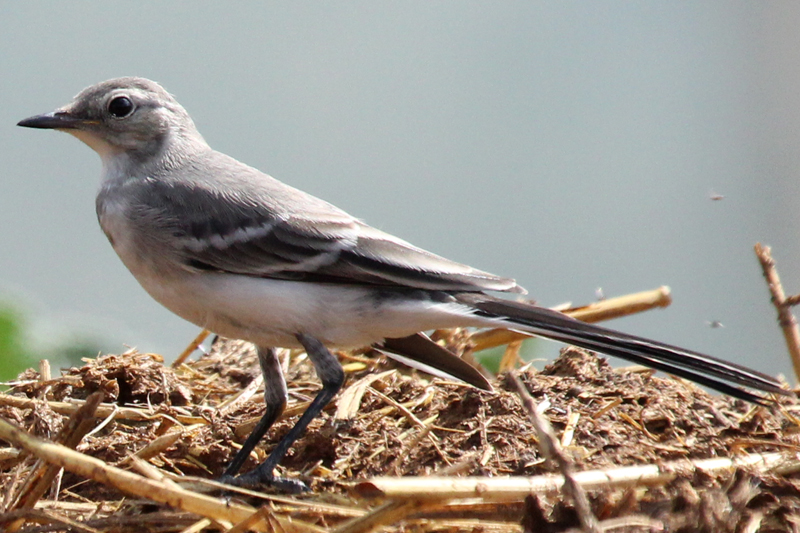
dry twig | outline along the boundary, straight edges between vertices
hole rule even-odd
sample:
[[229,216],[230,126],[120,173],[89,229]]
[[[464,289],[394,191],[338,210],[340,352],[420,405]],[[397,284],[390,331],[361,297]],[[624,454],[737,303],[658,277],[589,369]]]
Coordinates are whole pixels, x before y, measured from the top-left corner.
[[[173,483],[163,483],[111,466],[98,459],[84,455],[64,446],[47,442],[32,436],[4,420],[0,418],[0,438],[16,445],[39,458],[77,474],[116,488],[122,492],[164,504],[215,520],[234,524],[244,521],[258,510],[251,507],[196,493],[177,486]],[[323,530],[312,525],[279,517],[275,517],[285,532],[308,533],[323,533]],[[252,529],[259,531],[273,531],[262,523],[250,525]]]
[[773,303],[778,313],[778,319],[792,362],[796,379],[800,380],[800,330],[796,319],[792,313],[780,280],[770,248],[757,243],[755,247],[755,252],[759,260],[771,294]]
[[[442,500],[476,498],[496,502],[520,501],[530,494],[556,494],[563,490],[564,477],[555,473],[531,477],[465,477],[461,478],[430,476],[397,478],[391,477],[377,477],[356,484],[353,490],[360,496],[374,498]],[[601,470],[590,470],[574,473],[574,479],[586,490],[605,490],[624,487],[658,485],[665,484],[680,475],[701,471],[708,474],[740,468],[755,470],[761,473],[795,471],[800,461],[797,453],[781,453],[751,454],[738,457],[695,460],[682,460],[658,464],[633,466]]]
[[211,333],[209,330],[203,329],[184,350],[176,359],[172,364],[172,368],[177,368],[202,344]]
[[[92,428],[95,422],[94,413],[104,396],[102,392],[96,392],[89,397],[84,405],[73,414],[57,436],[55,440],[72,449],[76,448],[83,438]],[[14,503],[10,506],[8,510],[30,509],[45,493],[60,470],[60,468],[40,460],[34,469],[30,472],[25,484],[20,491]],[[23,525],[21,520],[8,525],[6,529],[11,533]]]
[[592,511],[591,506],[585,491],[574,477],[572,463],[561,448],[549,422],[539,411],[532,397],[520,380],[515,375],[510,374],[511,381],[516,388],[524,407],[536,430],[540,450],[546,459],[557,466],[563,477],[564,481],[563,488],[564,492],[572,501],[584,532],[599,533],[598,522]]

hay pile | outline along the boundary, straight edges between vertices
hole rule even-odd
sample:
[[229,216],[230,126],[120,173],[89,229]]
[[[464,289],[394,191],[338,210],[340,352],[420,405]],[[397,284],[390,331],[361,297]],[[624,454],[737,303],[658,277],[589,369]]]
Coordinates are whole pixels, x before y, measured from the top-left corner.
[[[203,531],[395,531],[480,532],[561,531],[579,524],[580,515],[561,490],[557,471],[540,455],[536,432],[508,375],[499,376],[494,393],[409,372],[370,352],[339,354],[348,375],[344,390],[284,459],[279,474],[304,480],[312,491],[298,495],[224,493],[201,482],[219,476],[263,411],[258,364],[252,346],[236,341],[218,341],[204,356],[171,369],[156,356],[134,352],[102,356],[44,382],[35,371],[27,371],[7,394],[0,395],[0,416],[17,427],[0,432],[0,480],[4,487],[2,526],[8,531],[154,532]],[[639,531],[662,527],[672,531],[797,531],[800,526],[800,486],[792,475],[797,466],[796,406],[782,398],[783,405],[765,408],[709,394],[691,384],[630,369],[614,369],[604,360],[577,348],[568,348],[540,373],[529,367],[516,373],[551,424],[581,483],[587,487],[593,513],[604,525],[623,524],[617,531]],[[289,406],[243,470],[253,468],[292,425],[320,386],[304,353],[283,352],[290,391]],[[35,440],[31,436],[78,447],[76,453]],[[35,457],[67,466],[63,474]],[[103,399],[92,416],[90,406]]]

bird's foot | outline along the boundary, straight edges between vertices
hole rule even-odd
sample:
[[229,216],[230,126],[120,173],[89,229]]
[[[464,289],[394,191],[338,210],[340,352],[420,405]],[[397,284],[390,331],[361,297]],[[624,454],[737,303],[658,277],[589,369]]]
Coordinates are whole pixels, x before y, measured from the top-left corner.
[[248,473],[237,476],[224,475],[219,478],[218,481],[225,484],[252,490],[261,490],[267,488],[280,492],[290,494],[297,494],[310,491],[310,489],[304,482],[293,479],[275,476],[272,471],[265,473],[258,468]]

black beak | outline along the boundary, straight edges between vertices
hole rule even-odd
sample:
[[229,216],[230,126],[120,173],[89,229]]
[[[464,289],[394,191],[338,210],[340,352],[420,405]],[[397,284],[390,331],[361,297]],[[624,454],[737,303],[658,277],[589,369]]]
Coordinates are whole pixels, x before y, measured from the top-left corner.
[[49,113],[33,116],[22,120],[17,124],[18,126],[41,129],[76,129],[86,122],[85,120],[78,118],[63,111],[55,111]]

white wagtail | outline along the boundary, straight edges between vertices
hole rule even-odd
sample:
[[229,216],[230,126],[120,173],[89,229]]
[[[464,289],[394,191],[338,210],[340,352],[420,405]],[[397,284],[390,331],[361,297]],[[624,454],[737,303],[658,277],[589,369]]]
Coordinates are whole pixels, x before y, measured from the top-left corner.
[[[771,393],[786,393],[775,379],[756,371],[695,352],[587,324],[548,309],[490,296],[484,291],[525,292],[516,282],[445,259],[371,227],[330,204],[294,188],[209,147],[182,106],[156,82],[128,76],[87,87],[65,107],[20,121],[19,126],[62,130],[75,136],[101,155],[103,170],[96,206],[100,225],[124,264],[153,298],[184,319],[226,337],[248,340],[256,345],[265,383],[266,413],[225,472],[225,478],[241,485],[289,483],[272,473],[291,445],[343,386],[343,367],[327,349],[373,345],[440,370],[482,388],[490,388],[481,374],[419,332],[454,327],[505,327],[569,343],[622,358],[689,379],[735,397],[761,403],[765,399],[738,386]],[[273,347],[304,347],[324,386],[304,414],[260,466],[248,474],[234,478],[251,451],[285,407],[287,388]]]

